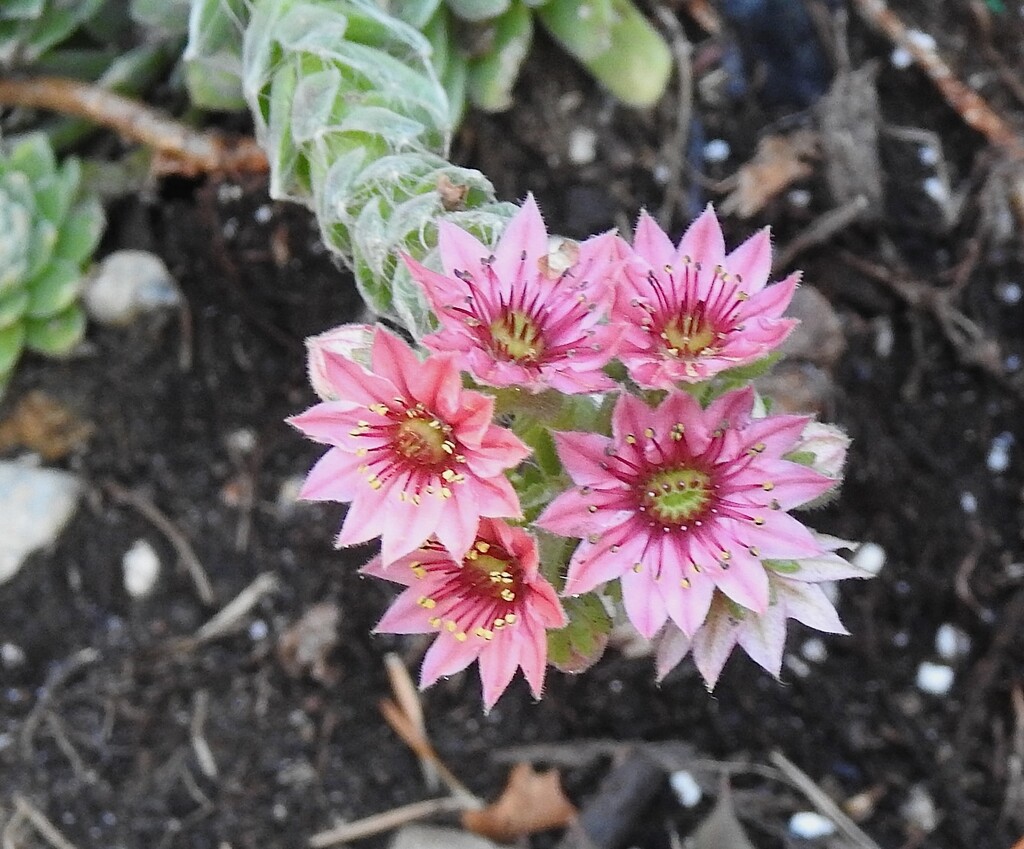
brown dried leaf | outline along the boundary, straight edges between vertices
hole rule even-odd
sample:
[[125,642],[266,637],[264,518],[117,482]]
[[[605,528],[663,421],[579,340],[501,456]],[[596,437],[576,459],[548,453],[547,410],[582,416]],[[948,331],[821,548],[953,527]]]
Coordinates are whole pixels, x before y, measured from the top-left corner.
[[462,825],[466,829],[500,843],[511,843],[523,836],[550,829],[564,827],[573,821],[578,812],[562,792],[558,769],[538,773],[529,763],[519,763],[512,770],[505,788],[498,800],[482,810],[463,812]]
[[437,190],[444,209],[450,212],[465,209],[465,201],[469,191],[469,186],[455,184],[448,175],[442,173],[437,179]]
[[814,171],[806,160],[816,157],[818,140],[817,134],[809,130],[798,130],[789,135],[769,135],[760,140],[754,157],[742,166],[728,182],[734,187],[721,205],[721,211],[725,214],[734,214],[743,219],[749,218],[756,214],[773,198],[795,182],[809,176]]
[[85,443],[95,430],[93,423],[81,419],[61,403],[43,392],[36,390],[29,393],[22,398],[8,418],[0,422],[0,453],[17,448],[26,448],[36,453],[47,463],[63,458]]
[[325,685],[330,685],[336,682],[340,674],[339,670],[329,662],[329,656],[337,641],[337,632],[340,616],[339,608],[333,602],[324,602],[309,608],[300,619],[280,636],[277,646],[277,656],[282,666],[290,676],[297,678],[308,672],[313,679]]

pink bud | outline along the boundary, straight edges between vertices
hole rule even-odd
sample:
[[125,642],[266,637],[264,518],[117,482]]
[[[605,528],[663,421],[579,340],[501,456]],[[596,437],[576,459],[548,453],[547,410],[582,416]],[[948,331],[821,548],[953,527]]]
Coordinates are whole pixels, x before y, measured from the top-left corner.
[[325,352],[336,354],[367,368],[371,368],[371,352],[374,328],[367,324],[350,323],[341,325],[318,335],[306,338],[308,354],[308,376],[313,389],[323,401],[338,400],[326,376],[324,356]]
[[851,441],[849,437],[837,427],[819,422],[813,421],[806,425],[799,440],[792,450],[792,455],[809,454],[815,458],[809,464],[814,470],[835,480],[841,478],[848,448]]

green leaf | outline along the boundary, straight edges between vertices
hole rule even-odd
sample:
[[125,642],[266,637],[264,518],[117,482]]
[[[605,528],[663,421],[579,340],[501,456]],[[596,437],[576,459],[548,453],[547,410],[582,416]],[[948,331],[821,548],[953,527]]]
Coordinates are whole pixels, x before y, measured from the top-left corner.
[[57,167],[55,155],[45,135],[41,133],[34,133],[17,144],[11,152],[8,160],[12,169],[22,172],[34,183],[56,172]]
[[48,221],[59,227],[64,220],[75,198],[81,177],[81,166],[76,158],[67,158],[62,168],[49,175],[35,181],[35,195],[39,213]]
[[53,256],[53,251],[58,235],[56,226],[48,220],[37,219],[30,240],[29,255],[29,266],[23,279],[31,279],[41,273]]
[[49,318],[62,311],[74,302],[81,290],[82,274],[80,268],[77,264],[58,258],[53,261],[40,276],[26,285],[30,298],[27,314],[30,318],[37,319]]
[[86,320],[83,311],[76,303],[53,317],[44,319],[30,319],[24,323],[26,347],[36,352],[52,356],[60,356],[69,352],[84,336]]
[[569,625],[559,630],[547,631],[549,661],[562,672],[571,673],[582,672],[598,660],[605,649],[612,623],[598,595],[590,593],[578,597],[563,599],[563,606],[569,619]]
[[470,62],[468,72],[468,93],[470,101],[477,107],[485,111],[496,112],[507,110],[512,104],[512,90],[531,46],[533,34],[533,17],[529,9],[517,2],[494,23],[494,40],[491,49],[484,55]]
[[26,332],[25,326],[21,323],[16,323],[0,330],[0,382],[11,373],[24,347]]
[[105,217],[102,205],[98,199],[90,197],[80,201],[74,206],[60,229],[53,251],[54,256],[65,260],[80,267],[89,260],[99,241],[105,225]]
[[801,570],[800,564],[794,560],[762,560],[761,562],[765,567],[781,574],[795,574]]
[[464,20],[477,22],[495,18],[505,13],[510,8],[510,0],[446,0],[448,6],[454,15]]
[[[622,102],[637,107],[650,107],[660,99],[667,86],[673,63],[672,54],[666,42],[630,0],[553,0],[538,11],[542,22],[556,40],[583,64],[591,74]],[[610,5],[612,13],[609,27],[602,11]],[[587,13],[598,8],[603,14]]]
[[5,330],[24,316],[29,304],[29,293],[24,289],[19,289],[0,296],[0,330]]
[[766,374],[782,357],[781,352],[774,352],[750,364],[726,370],[720,373],[717,377],[735,385],[748,383]]

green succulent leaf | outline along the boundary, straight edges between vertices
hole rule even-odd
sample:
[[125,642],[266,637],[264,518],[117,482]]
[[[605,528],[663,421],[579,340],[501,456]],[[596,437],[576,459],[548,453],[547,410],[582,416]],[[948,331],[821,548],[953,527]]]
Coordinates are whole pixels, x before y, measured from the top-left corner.
[[29,306],[29,293],[23,289],[17,289],[0,296],[0,330],[5,330],[24,316]]
[[26,287],[29,297],[27,316],[33,319],[43,319],[52,317],[65,309],[75,301],[81,289],[82,275],[78,264],[57,257],[46,269],[39,278],[29,282]]
[[242,87],[242,57],[244,33],[250,17],[250,4],[242,0],[192,0],[189,21],[189,40],[183,57],[186,83],[191,100],[196,105],[207,109],[234,111],[246,108]]
[[52,317],[41,319],[30,319],[24,322],[25,336],[25,346],[33,351],[51,356],[61,356],[67,354],[84,336],[86,321],[84,313],[79,305],[75,304]]
[[16,323],[0,330],[0,383],[5,383],[5,379],[13,370],[24,347],[26,334],[25,326],[21,323]]
[[90,257],[98,244],[105,225],[105,217],[102,205],[96,198],[87,198],[82,200],[73,207],[60,229],[53,250],[54,256],[81,267]]
[[464,20],[471,21],[483,21],[491,19],[503,14],[510,8],[511,0],[445,0],[454,15]]
[[583,672],[600,658],[606,646],[612,622],[601,600],[596,594],[590,593],[578,597],[563,599],[563,606],[570,622],[563,629],[547,631],[549,661],[562,672],[573,673]]
[[57,228],[62,224],[76,196],[81,178],[81,166],[77,159],[72,158],[65,161],[63,167],[38,179],[35,186],[35,199],[40,215]]
[[38,181],[55,173],[57,169],[56,159],[45,135],[38,133],[34,133],[17,144],[11,152],[8,160],[10,168],[23,174],[33,183]]
[[507,110],[512,104],[512,90],[531,46],[533,35],[533,15],[523,3],[516,2],[494,24],[494,40],[491,49],[484,55],[469,62],[468,95],[473,105],[485,111],[496,112]]

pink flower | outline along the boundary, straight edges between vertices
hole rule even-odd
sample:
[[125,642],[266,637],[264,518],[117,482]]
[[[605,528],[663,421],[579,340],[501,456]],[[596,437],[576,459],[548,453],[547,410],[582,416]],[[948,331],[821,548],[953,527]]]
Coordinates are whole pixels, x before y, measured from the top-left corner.
[[619,268],[620,242],[611,232],[577,244],[563,241],[554,251],[550,250],[548,235],[536,203],[530,194],[520,211],[511,220],[493,252],[470,234],[447,221],[439,223],[439,251],[445,274],[434,273],[410,257],[403,257],[414,279],[422,285],[442,328],[421,341],[433,351],[459,351],[463,365],[479,382],[494,386],[519,386],[535,393],[549,387],[568,394],[608,390],[616,386],[601,370],[613,356],[620,330],[605,323],[605,303],[610,299],[609,276]]
[[[689,638],[670,621],[659,637],[656,660],[658,679],[662,679],[690,652],[709,690],[713,688],[730,653],[738,645],[756,662],[777,678],[781,671],[787,619],[795,619],[807,626],[826,633],[843,634],[847,633],[827,595],[819,586],[819,582],[851,578],[870,578],[871,574],[828,552],[817,558],[801,561],[769,563],[768,574],[772,601],[761,615],[738,607],[716,591],[705,622]],[[827,549],[832,547],[826,538],[820,538]]]
[[783,458],[797,443],[808,419],[791,415],[751,419],[754,391],[747,389],[724,394],[703,411],[691,395],[675,390],[654,410],[632,395],[621,395],[613,413],[613,438],[587,433],[555,433],[560,461],[577,486],[554,499],[535,524],[559,535],[583,538],[570,561],[565,592],[571,595],[586,592],[607,581],[620,577],[626,613],[640,632],[649,638],[670,618],[691,637],[706,619],[716,588],[739,606],[763,615],[769,607],[769,579],[763,560],[814,558],[825,552],[822,543],[787,511],[821,495],[837,483],[823,474]]
[[299,496],[305,499],[351,502],[336,545],[355,545],[381,535],[383,562],[390,563],[414,550],[434,534],[456,558],[464,557],[475,537],[480,517],[520,516],[519,501],[504,471],[517,465],[530,451],[512,432],[491,423],[494,399],[462,388],[460,370],[453,356],[434,355],[421,363],[405,342],[377,327],[373,339],[370,370],[327,349],[323,353],[323,376],[329,391],[340,400],[323,402],[288,421],[311,439],[332,446],[310,472]]
[[425,656],[421,672],[421,687],[427,687],[443,676],[452,675],[478,659],[485,706],[489,710],[510,682],[517,668],[521,667],[536,699],[542,694],[547,654],[546,629],[564,627],[567,620],[552,586],[539,574],[537,544],[527,532],[501,522],[482,518],[475,541],[465,557],[457,560],[439,543],[431,541],[385,568],[377,557],[362,571],[406,586],[376,627],[377,632],[400,633],[438,632]]
[[756,361],[781,344],[798,322],[780,317],[789,304],[799,280],[797,273],[776,285],[765,288],[771,268],[771,243],[767,229],[760,231],[727,256],[720,223],[711,206],[689,227],[676,248],[650,215],[642,212],[636,229],[632,260],[627,263],[612,313],[612,321],[626,328],[618,355],[638,384],[648,388],[671,388],[679,382],[699,382],[726,370]]

